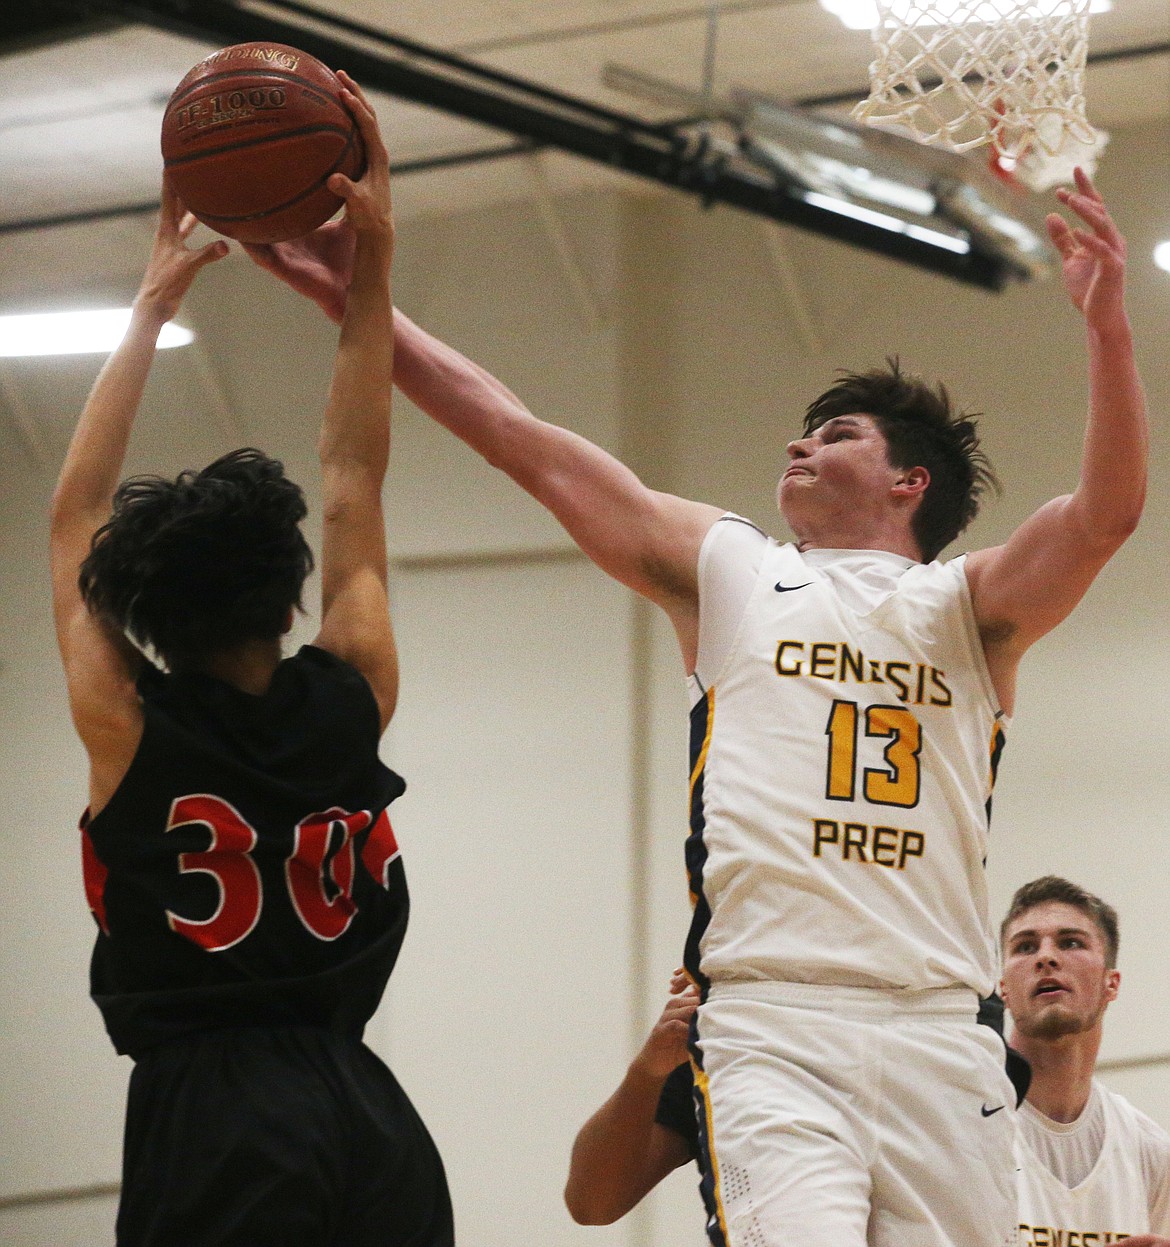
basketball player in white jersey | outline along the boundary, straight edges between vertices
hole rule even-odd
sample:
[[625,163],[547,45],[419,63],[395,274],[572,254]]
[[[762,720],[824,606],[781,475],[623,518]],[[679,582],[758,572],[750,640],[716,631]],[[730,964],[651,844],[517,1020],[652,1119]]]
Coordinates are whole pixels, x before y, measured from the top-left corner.
[[[674,626],[692,689],[692,833],[686,853],[695,910],[684,961],[703,998],[692,1028],[692,1059],[702,1104],[701,1143],[709,1238],[726,1247],[1004,1247],[1015,1242],[1015,1191],[1010,1157],[1014,1093],[1003,1071],[1001,1040],[976,1022],[976,998],[993,990],[998,966],[983,877],[992,781],[1023,651],[1066,617],[1137,523],[1145,496],[1146,415],[1124,304],[1125,243],[1091,181],[1078,171],[1076,189],[1058,196],[1081,220],[1075,229],[1054,213],[1048,229],[1062,257],[1066,291],[1087,324],[1090,400],[1082,472],[1073,492],[1043,505],[1006,543],[944,564],[932,561],[973,517],[987,473],[970,421],[954,416],[943,393],[893,371],[848,376],[813,403],[778,487],[779,508],[797,540],[783,546],[719,508],[651,490],[617,459],[573,433],[536,419],[498,380],[400,315],[395,320],[395,381],[406,395],[546,505],[600,568],[662,607]],[[345,240],[335,230],[298,243],[252,250],[256,259],[338,316],[344,304]]]
[[1104,1247],[1125,1237],[1128,1247],[1170,1247],[1170,1134],[1093,1077],[1106,1011],[1119,989],[1117,915],[1109,905],[1067,880],[1047,875],[1018,889],[1001,928],[1004,960],[1002,993],[1013,1022],[1013,1046],[1029,1059],[1033,1078],[1018,1117],[1016,1150],[1019,1190],[1019,1247]]

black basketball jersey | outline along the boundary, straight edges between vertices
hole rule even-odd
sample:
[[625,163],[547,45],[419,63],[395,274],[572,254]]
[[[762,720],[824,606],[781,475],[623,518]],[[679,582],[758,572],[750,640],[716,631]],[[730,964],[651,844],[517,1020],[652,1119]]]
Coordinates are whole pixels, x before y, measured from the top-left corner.
[[311,1023],[358,1036],[379,1002],[401,946],[409,909],[404,873],[386,808],[406,786],[377,756],[380,728],[377,704],[366,680],[352,667],[324,650],[309,645],[279,664],[267,693],[256,697],[204,673],[164,674],[149,666],[138,682],[144,710],[143,739],[121,785],[96,817],[82,820],[86,893],[99,929],[91,965],[91,990],[117,1051],[134,1055],[166,1039],[221,1026]]

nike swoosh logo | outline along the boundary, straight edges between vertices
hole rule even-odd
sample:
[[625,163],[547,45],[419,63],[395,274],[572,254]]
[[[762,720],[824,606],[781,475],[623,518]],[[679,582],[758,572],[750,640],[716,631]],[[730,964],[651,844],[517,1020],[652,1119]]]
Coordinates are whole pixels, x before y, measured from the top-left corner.
[[981,1106],[981,1115],[985,1118],[989,1117],[1002,1110],[1007,1106],[1002,1104],[996,1108],[988,1109],[985,1105]]
[[780,582],[775,583],[775,590],[781,593],[793,591],[809,586],[812,582],[806,582],[803,584],[792,586],[785,586]]

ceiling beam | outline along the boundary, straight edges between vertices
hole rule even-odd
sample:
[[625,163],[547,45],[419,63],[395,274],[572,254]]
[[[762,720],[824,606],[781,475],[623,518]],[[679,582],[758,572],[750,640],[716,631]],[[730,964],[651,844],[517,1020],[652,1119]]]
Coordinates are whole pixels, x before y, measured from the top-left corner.
[[[248,41],[277,41],[295,46],[378,91],[429,106],[699,197],[705,206],[723,203],[974,285],[999,290],[1015,275],[1005,262],[972,237],[970,250],[963,255],[806,203],[798,184],[786,182],[782,175],[751,167],[696,135],[668,125],[656,125],[501,73],[449,54],[286,0],[268,4],[265,13],[224,0],[70,0],[89,15],[109,14],[169,30],[219,46]],[[375,52],[352,41],[356,38],[381,43],[388,52]],[[294,13],[296,22],[271,15],[276,8]]]

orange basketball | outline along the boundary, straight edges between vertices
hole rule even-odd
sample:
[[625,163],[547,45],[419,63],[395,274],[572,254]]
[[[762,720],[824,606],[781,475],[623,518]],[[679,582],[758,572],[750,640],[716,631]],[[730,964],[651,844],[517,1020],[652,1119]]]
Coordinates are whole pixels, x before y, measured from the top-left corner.
[[280,43],[252,42],[232,46],[208,55],[188,72],[169,99],[163,120],[161,146],[169,181],[181,200],[198,219],[223,235],[246,242],[277,242],[299,237],[320,225],[336,212],[343,202],[326,188],[326,180],[336,171],[356,180],[365,169],[365,151],[355,120],[342,102],[339,79],[316,58]]

